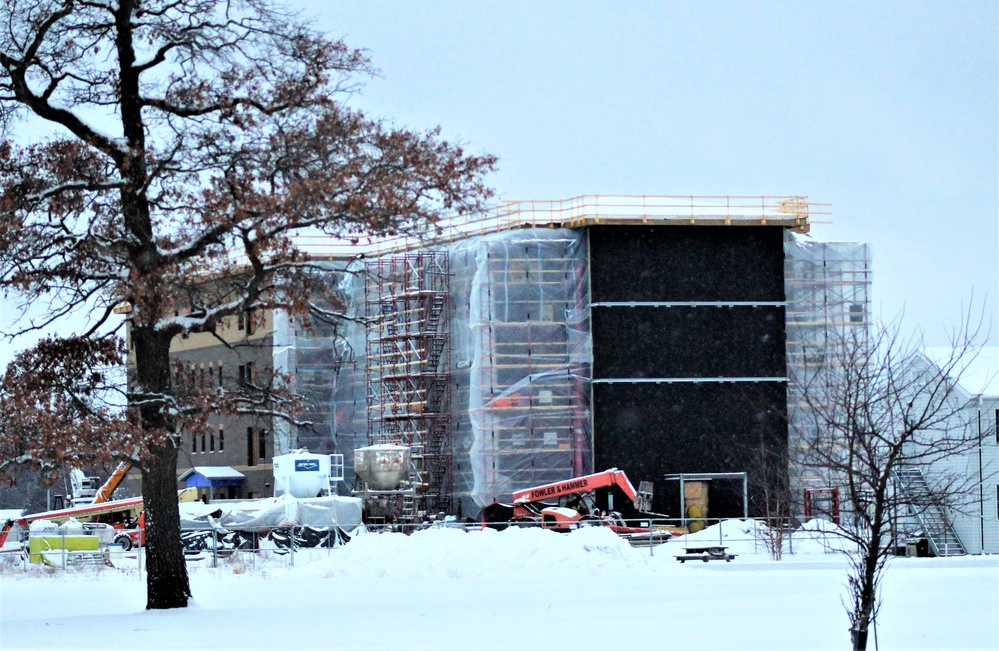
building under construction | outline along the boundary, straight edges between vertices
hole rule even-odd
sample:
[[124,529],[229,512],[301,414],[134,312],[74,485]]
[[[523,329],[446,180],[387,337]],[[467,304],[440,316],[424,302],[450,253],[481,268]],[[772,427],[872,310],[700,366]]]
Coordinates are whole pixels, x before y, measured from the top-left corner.
[[[350,244],[318,239],[302,243],[313,258],[329,260],[328,285],[343,318],[316,322],[307,331],[279,314],[274,317],[273,361],[312,402],[311,427],[293,431],[275,423],[275,453],[305,447],[314,452],[344,453],[351,489],[353,450],[374,444],[397,444],[411,449],[409,476],[400,509],[413,519],[437,511],[473,516],[481,505],[508,498],[512,490],[618,466],[633,479],[656,482],[655,511],[678,514],[678,502],[661,480],[666,474],[744,471],[759,445],[786,452],[795,398],[788,367],[809,364],[843,328],[864,327],[868,319],[870,272],[867,245],[815,243],[802,238],[816,209],[802,197],[585,197],[564,201],[506,203],[489,215],[436,226],[428,235]],[[729,492],[721,485],[712,488],[712,516],[741,514],[741,490]]]

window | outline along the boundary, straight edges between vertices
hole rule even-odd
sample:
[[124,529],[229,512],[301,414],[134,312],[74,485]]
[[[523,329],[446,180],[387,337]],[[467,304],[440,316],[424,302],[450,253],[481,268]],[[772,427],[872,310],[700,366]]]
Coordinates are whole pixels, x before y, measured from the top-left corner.
[[861,323],[864,321],[864,317],[863,312],[864,312],[864,308],[863,304],[851,304],[850,307],[850,319],[849,319],[851,323]]
[[238,383],[240,387],[244,386],[246,383],[246,365],[238,365]]
[[192,433],[191,442],[192,453],[196,453],[197,451],[197,435]]
[[253,335],[255,328],[253,314],[253,310],[246,310],[248,311],[241,312],[238,318],[238,329],[241,331],[245,331],[247,335]]
[[220,452],[224,451],[224,429],[220,427],[218,436],[219,444],[219,450]]
[[203,453],[207,450],[206,443],[206,435],[203,433],[201,436],[201,452]]
[[219,363],[218,370],[218,387],[223,387],[223,368],[221,363]]
[[246,427],[247,451],[247,466],[255,466],[256,464],[254,456],[254,446],[253,427]]
[[999,409],[995,409],[995,421],[994,425],[995,425],[994,429],[996,434],[996,443],[999,444]]
[[215,436],[213,432],[210,436],[210,443],[209,452],[214,452],[215,450]]
[[267,456],[266,452],[266,448],[267,430],[260,430],[258,436],[259,449],[258,450],[259,455],[258,459],[263,460]]
[[254,381],[254,362],[246,362],[246,383],[251,385]]

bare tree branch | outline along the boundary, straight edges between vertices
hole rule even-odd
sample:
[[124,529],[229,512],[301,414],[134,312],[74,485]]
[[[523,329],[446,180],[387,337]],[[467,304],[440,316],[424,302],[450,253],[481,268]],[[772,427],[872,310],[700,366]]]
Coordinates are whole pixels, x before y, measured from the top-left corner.
[[968,452],[979,443],[979,435],[967,421],[971,399],[959,386],[963,367],[977,356],[986,334],[983,317],[969,310],[953,335],[950,355],[934,363],[925,356],[921,335],[903,336],[900,318],[866,332],[853,332],[829,346],[832,351],[817,368],[802,367],[805,375],[790,379],[804,399],[797,418],[792,418],[800,444],[795,460],[815,483],[844,491],[848,520],[838,533],[848,541],[850,564],[848,583],[850,601],[847,605],[854,649],[866,649],[868,631],[875,624],[880,604],[879,586],[889,557],[897,544],[893,523],[910,509],[917,510],[935,506],[958,508],[969,496],[969,489],[976,484],[967,473],[935,470],[930,490],[918,494],[904,490],[899,477],[905,469],[926,470],[936,463]]

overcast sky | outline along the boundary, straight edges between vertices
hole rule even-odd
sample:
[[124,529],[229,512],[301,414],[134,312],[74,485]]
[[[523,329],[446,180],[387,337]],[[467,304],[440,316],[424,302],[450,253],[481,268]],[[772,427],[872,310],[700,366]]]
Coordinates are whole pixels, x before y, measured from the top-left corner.
[[811,236],[824,241],[870,241],[873,251],[875,311],[891,317],[904,307],[906,323],[924,328],[930,344],[945,344],[945,327],[955,324],[973,292],[995,323],[999,296],[999,92],[996,2],[907,2],[498,2],[349,2],[301,3],[323,29],[368,50],[382,77],[368,82],[357,105],[409,127],[442,126],[445,135],[501,157],[493,183],[501,199],[565,198],[582,194],[807,195],[811,201],[832,204],[832,225],[814,225]]
[[[712,195],[807,195],[811,201],[832,204],[832,225],[814,225],[811,235],[820,240],[871,242],[873,252],[875,310],[889,317],[905,308],[907,324],[924,328],[929,344],[946,344],[945,327],[954,325],[972,293],[991,319],[995,343],[999,279],[999,78],[997,59],[997,6],[995,2],[614,2],[297,2],[321,29],[368,50],[382,76],[367,82],[355,105],[409,127],[442,126],[444,135],[500,157],[500,170],[491,180],[501,199],[565,198],[582,194]],[[0,365],[13,349],[0,342]]]

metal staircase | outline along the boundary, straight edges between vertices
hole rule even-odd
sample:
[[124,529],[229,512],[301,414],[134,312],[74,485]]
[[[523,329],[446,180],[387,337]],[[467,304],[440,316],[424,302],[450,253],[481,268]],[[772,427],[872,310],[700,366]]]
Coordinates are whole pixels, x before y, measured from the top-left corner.
[[966,551],[949,520],[942,506],[935,500],[932,492],[919,467],[913,466],[902,466],[893,473],[901,495],[909,514],[918,521],[935,557],[965,555]]

